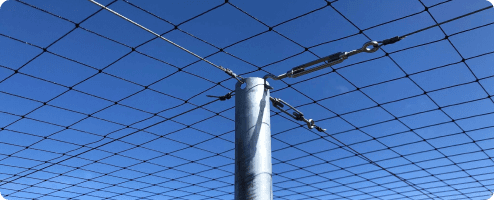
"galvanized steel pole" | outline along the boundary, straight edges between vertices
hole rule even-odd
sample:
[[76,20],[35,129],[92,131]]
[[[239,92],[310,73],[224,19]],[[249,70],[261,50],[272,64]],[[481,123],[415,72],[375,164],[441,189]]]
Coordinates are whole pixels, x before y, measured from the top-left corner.
[[271,141],[270,122],[270,97],[269,90],[265,89],[265,80],[261,78],[246,78],[243,84],[237,82],[235,93],[235,200],[273,200],[272,185]]

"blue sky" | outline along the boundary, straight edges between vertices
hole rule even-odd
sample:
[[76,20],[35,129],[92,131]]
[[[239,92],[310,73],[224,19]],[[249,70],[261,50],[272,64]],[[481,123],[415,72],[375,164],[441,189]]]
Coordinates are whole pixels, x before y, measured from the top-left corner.
[[[0,192],[8,199],[137,199],[233,199],[234,165],[234,100],[218,101],[205,95],[221,96],[233,90],[236,80],[210,65],[87,1],[9,0],[0,7],[0,134]],[[493,189],[494,145],[494,86],[493,53],[494,11],[488,10],[415,34],[375,52],[358,54],[335,66],[297,78],[270,82],[274,89],[270,95],[292,104],[328,132],[324,134],[307,128],[271,107],[271,117],[274,199],[487,199]],[[99,2],[214,63],[247,77],[261,77],[269,73],[279,75],[296,66],[336,52],[355,50],[370,40],[381,40],[409,33],[488,6],[489,2],[482,0],[400,0],[341,0],[330,3],[323,1],[176,1],[99,0]]]

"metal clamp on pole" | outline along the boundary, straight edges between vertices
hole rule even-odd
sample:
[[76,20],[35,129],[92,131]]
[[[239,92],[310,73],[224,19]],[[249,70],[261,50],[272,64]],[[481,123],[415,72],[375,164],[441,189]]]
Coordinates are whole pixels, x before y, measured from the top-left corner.
[[[341,52],[335,53],[330,55],[310,62],[293,68],[286,73],[277,76],[270,74],[264,76],[264,79],[270,78],[274,80],[280,80],[287,77],[294,78],[316,71],[323,69],[328,67],[342,62],[349,57],[357,54],[362,52],[371,53],[375,52],[379,49],[380,45],[377,41],[369,41],[363,45],[360,49],[358,49],[348,52]],[[308,67],[318,64],[324,62],[326,63],[310,68]]]
[[[306,119],[304,116],[304,114],[292,106],[282,100],[282,99],[270,97],[270,99],[274,107],[298,121],[302,121],[306,123],[309,129],[315,128],[320,132],[324,132],[327,130],[320,127],[316,126],[314,121],[311,119]],[[286,105],[295,111],[296,112],[290,113],[282,108],[285,106],[284,105]]]

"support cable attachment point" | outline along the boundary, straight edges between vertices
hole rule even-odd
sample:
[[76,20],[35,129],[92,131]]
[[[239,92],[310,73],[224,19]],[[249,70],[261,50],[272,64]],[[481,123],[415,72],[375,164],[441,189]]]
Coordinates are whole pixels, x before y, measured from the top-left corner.
[[[306,119],[304,116],[304,114],[292,106],[282,100],[282,99],[270,97],[270,99],[273,104],[273,106],[282,112],[288,115],[294,119],[298,121],[301,121],[306,123],[308,128],[311,129],[315,128],[317,130],[320,132],[325,132],[326,130],[327,129],[323,129],[315,124],[314,120],[310,119]],[[290,113],[283,109],[284,105],[286,105],[291,109],[295,111],[292,113]]]
[[273,90],[274,88],[267,83],[266,78],[264,78],[264,86],[265,90]]
[[217,96],[209,95],[205,95],[208,97],[217,98],[221,101],[226,101],[224,100],[232,99],[230,98],[234,95],[233,94],[234,91],[230,92],[223,96]]
[[266,90],[270,90],[275,89],[273,87],[265,83],[265,85],[264,85]]
[[236,74],[231,70],[227,68],[225,68],[221,66],[220,66],[223,70],[225,73],[234,78],[239,82],[243,84],[244,82],[243,78],[239,75]]

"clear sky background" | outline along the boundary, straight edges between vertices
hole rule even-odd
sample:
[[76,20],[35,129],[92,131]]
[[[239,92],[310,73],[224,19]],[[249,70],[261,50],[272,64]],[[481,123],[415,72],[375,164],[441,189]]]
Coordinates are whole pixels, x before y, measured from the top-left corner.
[[[218,101],[205,95],[221,96],[233,90],[236,81],[223,72],[87,1],[81,0],[9,0],[0,7],[0,155],[0,192],[9,199],[233,199],[234,167],[234,99]],[[362,53],[330,68],[297,78],[270,82],[274,89],[270,96],[283,99],[317,122],[327,133],[310,130],[271,107],[274,199],[487,199],[494,188],[494,67],[494,8],[473,15],[413,35],[370,54]],[[279,75],[296,66],[337,52],[357,49],[370,40],[377,41],[404,34],[489,6],[486,0],[372,0],[339,0],[330,4],[323,0],[300,1],[220,1],[98,0],[103,4],[216,64],[230,69],[244,77],[261,77],[269,73]]]

